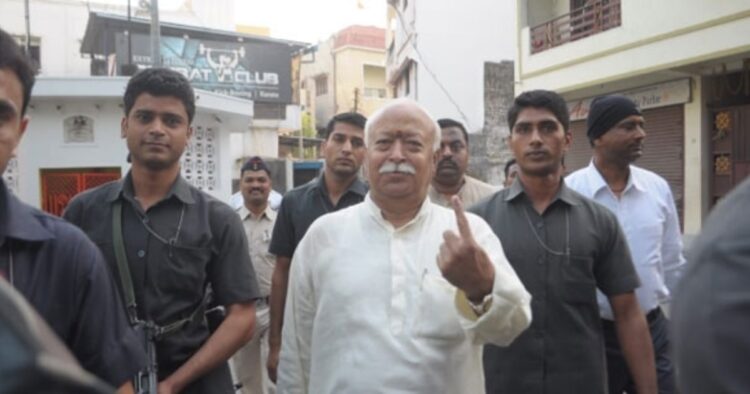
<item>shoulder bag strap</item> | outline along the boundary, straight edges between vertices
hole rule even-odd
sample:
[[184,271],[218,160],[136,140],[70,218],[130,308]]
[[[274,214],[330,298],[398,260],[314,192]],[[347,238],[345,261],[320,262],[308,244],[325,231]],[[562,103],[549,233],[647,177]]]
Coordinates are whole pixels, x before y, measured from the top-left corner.
[[137,312],[137,306],[135,298],[132,280],[127,260],[124,243],[122,229],[122,201],[119,199],[114,202],[113,211],[113,240],[116,263],[120,279],[122,291],[125,299],[127,314],[132,325],[138,323]]

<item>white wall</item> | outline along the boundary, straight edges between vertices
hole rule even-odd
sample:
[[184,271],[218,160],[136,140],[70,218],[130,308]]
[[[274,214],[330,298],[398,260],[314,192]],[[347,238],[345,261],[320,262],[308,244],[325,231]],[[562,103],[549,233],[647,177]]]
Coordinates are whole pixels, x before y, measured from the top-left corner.
[[[85,76],[90,75],[90,61],[81,57],[80,52],[80,43],[83,38],[88,18],[88,12],[83,1],[30,1],[30,29],[32,37],[40,37],[41,74],[47,76]],[[0,5],[0,26],[12,35],[26,35],[25,21],[24,0],[1,0]]]
[[[451,117],[466,123],[470,132],[480,131],[484,124],[484,63],[515,59],[515,5],[513,1],[477,0],[469,2],[459,2],[451,0],[411,0],[409,7],[415,6],[415,26],[417,51],[410,51],[417,61],[416,86],[411,86],[412,93],[436,118]],[[455,102],[465,115],[465,119],[451,101]],[[441,83],[448,94],[441,87]]]
[[[31,121],[17,152],[18,160],[19,197],[24,201],[36,207],[41,207],[41,197],[40,169],[88,168],[93,167],[120,167],[123,176],[129,169],[130,165],[126,162],[127,150],[125,142],[120,136],[120,123],[123,116],[119,98],[75,99],[59,99],[32,100],[32,106],[29,110]],[[203,111],[199,108],[193,123],[193,127],[213,128],[218,138],[216,162],[219,174],[217,190],[207,192],[224,201],[228,201],[231,191],[231,183],[233,172],[233,162],[230,158],[232,150],[230,146],[230,131],[215,121],[214,115]],[[72,115],[86,115],[94,119],[94,143],[63,143],[63,119]]]
[[703,96],[707,96],[701,77],[695,77],[691,80],[693,88],[692,94],[693,98],[691,102],[684,104],[684,123],[685,127],[684,138],[684,203],[683,210],[684,214],[683,227],[684,233],[697,235],[700,231],[708,203],[707,195],[704,191],[703,185],[708,185],[708,174],[704,169],[709,167],[707,162],[708,158],[704,152],[708,150],[708,133],[703,133],[704,127],[704,119],[708,117]]
[[235,162],[239,159],[250,156],[273,157],[278,157],[278,133],[276,128],[270,127],[261,127],[254,125],[251,131],[243,133],[233,133],[231,137],[232,145],[232,161]]
[[300,129],[301,125],[301,111],[299,105],[290,104],[286,106],[286,118],[282,120],[264,119],[253,119],[250,128],[250,132],[243,133],[240,137],[234,137],[233,141],[242,144],[242,151],[234,150],[241,155],[231,158],[234,160],[247,156],[277,157],[279,148],[278,137],[280,131],[296,131]]
[[192,12],[177,12],[165,13],[164,20],[171,21],[177,23],[197,25],[215,29],[234,31],[236,27],[235,22],[235,0],[192,0]]
[[[121,167],[123,175],[130,167],[126,161],[127,149],[125,143],[120,137],[120,122],[123,115],[118,100],[110,99],[108,100],[46,101],[40,102],[33,99],[29,114],[31,119],[18,150],[19,196],[23,201],[36,207],[40,207],[41,199],[40,169],[92,167]],[[63,119],[69,116],[80,114],[94,118],[94,143],[68,144],[63,143]]]
[[730,0],[715,2],[696,0],[631,0],[622,2],[622,26],[535,54],[530,56],[528,27],[521,29],[519,39],[521,58],[517,65],[521,84],[516,91],[544,88],[564,92],[587,87],[613,80],[622,79],[652,72],[686,65],[708,59],[740,53],[750,49],[750,3],[746,0]]
[[[30,0],[30,29],[32,37],[39,37],[41,41],[41,76],[90,76],[90,60],[81,56],[80,45],[84,36],[90,10],[125,15],[127,11],[125,0],[115,3],[111,0],[98,1],[70,0]],[[234,30],[234,0],[192,0],[192,9],[180,9],[170,10],[160,6],[160,20],[169,22],[207,27],[217,29]],[[0,0],[0,26],[9,33],[15,35],[26,35],[24,0]],[[131,5],[134,16],[139,1],[133,0]]]

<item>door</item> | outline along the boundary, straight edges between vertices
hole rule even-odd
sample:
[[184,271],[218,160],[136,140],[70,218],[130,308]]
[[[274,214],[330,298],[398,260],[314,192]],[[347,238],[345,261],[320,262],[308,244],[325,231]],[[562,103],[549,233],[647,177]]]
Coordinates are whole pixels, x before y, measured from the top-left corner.
[[712,112],[713,125],[711,135],[711,156],[712,160],[711,181],[712,205],[716,204],[719,200],[750,175],[750,105],[717,109]]
[[114,168],[91,168],[57,169],[41,169],[40,173],[42,200],[42,209],[47,212],[60,217],[68,203],[74,196],[83,191],[120,178],[121,176],[121,170],[118,166]]

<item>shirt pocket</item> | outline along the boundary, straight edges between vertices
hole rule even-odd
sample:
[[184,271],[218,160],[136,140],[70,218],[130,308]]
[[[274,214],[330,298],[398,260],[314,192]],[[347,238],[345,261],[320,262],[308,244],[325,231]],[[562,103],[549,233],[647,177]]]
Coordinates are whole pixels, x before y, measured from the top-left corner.
[[440,276],[427,274],[423,277],[417,306],[416,337],[453,342],[464,340],[465,334],[459,321],[459,317],[455,307],[455,300],[456,288]]
[[201,293],[200,289],[204,287],[208,265],[210,261],[212,253],[209,245],[202,246],[192,245],[178,244],[173,246],[163,245],[167,249],[164,254],[166,258],[159,266],[157,283],[158,282],[161,289],[178,296],[181,294],[189,298]]
[[564,301],[574,304],[596,304],[596,282],[593,276],[593,258],[580,256],[572,256],[568,259],[563,258],[563,264],[561,265],[562,277],[561,295]]

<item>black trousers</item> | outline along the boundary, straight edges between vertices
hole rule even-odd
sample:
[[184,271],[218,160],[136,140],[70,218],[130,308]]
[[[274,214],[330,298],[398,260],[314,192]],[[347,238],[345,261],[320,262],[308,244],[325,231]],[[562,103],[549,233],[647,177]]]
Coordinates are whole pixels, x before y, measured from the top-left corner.
[[[656,308],[648,313],[646,317],[652,340],[654,351],[659,393],[664,394],[671,394],[676,393],[676,389],[673,364],[670,358],[669,329],[669,322],[663,314],[660,308]],[[620,347],[614,322],[603,319],[602,324],[605,341],[609,394],[620,394],[625,393],[632,394],[636,393],[635,385]]]

